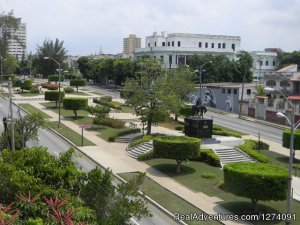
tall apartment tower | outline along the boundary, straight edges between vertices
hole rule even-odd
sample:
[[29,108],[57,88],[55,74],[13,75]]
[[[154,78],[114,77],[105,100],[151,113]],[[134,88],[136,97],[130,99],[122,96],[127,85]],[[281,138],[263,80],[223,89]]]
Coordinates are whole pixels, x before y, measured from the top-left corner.
[[12,36],[16,37],[16,38],[8,40],[8,49],[7,53],[16,57],[19,62],[24,56],[26,59],[26,24],[21,22],[17,30],[13,30],[12,32]]
[[136,35],[134,34],[130,34],[128,38],[124,38],[123,41],[123,55],[124,53],[125,57],[132,58],[136,48],[141,48],[141,38],[136,37]]

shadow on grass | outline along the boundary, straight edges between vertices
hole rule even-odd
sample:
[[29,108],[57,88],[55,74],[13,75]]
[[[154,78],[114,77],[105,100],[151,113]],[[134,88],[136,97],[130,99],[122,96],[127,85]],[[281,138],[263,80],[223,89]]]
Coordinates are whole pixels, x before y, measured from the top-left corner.
[[160,164],[152,166],[154,168],[167,175],[171,177],[178,177],[187,175],[195,173],[196,171],[195,169],[185,165],[181,165],[181,173],[179,174],[176,173],[177,164],[175,160],[174,159],[174,164]]
[[[243,215],[255,215],[253,211],[253,207],[249,198],[249,202],[240,201],[226,202],[220,202],[219,205],[230,211],[235,214],[240,216]],[[271,207],[259,203],[258,201],[258,213],[255,213],[258,214],[270,214],[279,215],[281,212]],[[254,224],[267,224],[265,225],[272,224],[277,224],[282,223],[282,220],[275,220],[277,219],[272,220],[272,218],[268,218],[271,220],[266,220],[264,221],[252,219],[253,220],[246,220]]]
[[[280,156],[276,157],[277,160],[282,163],[287,164],[289,163],[289,157],[287,156]],[[294,158],[293,163],[300,164],[300,160],[299,159],[295,159]]]
[[78,120],[86,118],[85,116],[77,116],[77,118],[74,116],[67,116],[65,117],[64,118],[64,119],[72,121],[74,120]]

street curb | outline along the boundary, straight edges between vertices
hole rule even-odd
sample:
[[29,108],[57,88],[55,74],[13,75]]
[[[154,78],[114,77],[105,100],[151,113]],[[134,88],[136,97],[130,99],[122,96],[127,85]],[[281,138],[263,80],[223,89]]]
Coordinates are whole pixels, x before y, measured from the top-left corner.
[[[111,168],[106,168],[80,149],[72,142],[63,136],[53,129],[48,127],[46,128],[48,129],[61,138],[67,142],[71,145],[78,151],[82,154],[86,156],[89,160],[93,161],[96,165],[100,166],[101,168],[106,170]],[[168,215],[170,218],[174,219],[174,215],[169,211],[165,208],[156,202],[151,198],[143,193],[144,192],[139,191],[139,195],[140,194],[148,201],[155,206],[164,213]],[[128,182],[118,175],[112,172],[113,177],[124,183],[126,183]],[[24,109],[24,108],[13,102],[14,105],[18,107],[22,110],[28,114],[32,114],[31,113]],[[186,223],[180,220],[177,222],[183,225],[187,225]]]

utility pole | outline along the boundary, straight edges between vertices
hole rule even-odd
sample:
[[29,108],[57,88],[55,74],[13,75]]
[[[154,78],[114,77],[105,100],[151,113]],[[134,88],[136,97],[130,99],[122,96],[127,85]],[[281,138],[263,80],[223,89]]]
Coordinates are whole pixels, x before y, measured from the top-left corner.
[[11,77],[9,77],[9,108],[10,112],[11,132],[11,151],[14,151],[15,149],[15,144],[14,129],[13,112],[12,95],[12,84]]

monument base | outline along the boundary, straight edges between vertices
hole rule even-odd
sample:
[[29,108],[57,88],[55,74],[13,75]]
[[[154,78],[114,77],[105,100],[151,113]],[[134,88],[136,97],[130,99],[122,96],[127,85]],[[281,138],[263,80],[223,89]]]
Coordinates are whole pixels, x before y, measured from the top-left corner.
[[185,123],[184,127],[184,131],[185,135],[192,137],[195,137],[203,139],[212,138],[213,120],[211,119],[207,119],[196,117],[188,117],[184,119]]

